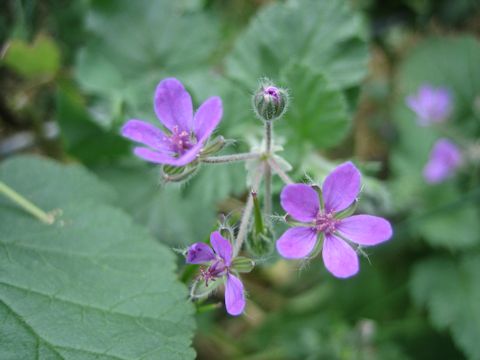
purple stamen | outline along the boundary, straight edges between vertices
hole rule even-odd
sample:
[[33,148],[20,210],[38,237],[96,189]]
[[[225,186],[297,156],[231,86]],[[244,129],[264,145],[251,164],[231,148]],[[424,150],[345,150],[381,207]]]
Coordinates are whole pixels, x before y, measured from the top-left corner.
[[326,214],[321,212],[319,212],[316,217],[315,222],[315,227],[318,233],[319,232],[323,232],[327,234],[331,234],[331,233],[335,232],[336,228],[339,223],[339,220],[334,217],[333,212],[327,213]]
[[170,143],[172,151],[180,155],[184,154],[187,151],[194,145],[194,143],[188,132],[184,130],[180,131],[179,130],[178,126],[174,126],[172,132],[171,136],[165,139]]
[[204,280],[207,287],[208,287],[208,282],[210,281],[214,281],[218,278],[223,276],[227,273],[228,269],[228,267],[227,267],[222,259],[219,259],[215,261],[206,269],[201,269],[201,272],[200,277]]

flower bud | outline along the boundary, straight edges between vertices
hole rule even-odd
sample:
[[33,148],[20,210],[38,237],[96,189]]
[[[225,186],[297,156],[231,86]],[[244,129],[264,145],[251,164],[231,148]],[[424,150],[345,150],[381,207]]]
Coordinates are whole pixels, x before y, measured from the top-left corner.
[[260,87],[253,96],[252,101],[254,110],[258,118],[265,121],[270,121],[278,119],[286,112],[288,104],[288,94],[286,90],[275,86],[271,81],[266,79],[261,81]]
[[264,233],[258,234],[252,231],[248,236],[246,240],[247,250],[253,257],[257,258],[261,258],[270,255],[274,249],[274,245],[275,237],[273,233],[269,227],[266,227]]

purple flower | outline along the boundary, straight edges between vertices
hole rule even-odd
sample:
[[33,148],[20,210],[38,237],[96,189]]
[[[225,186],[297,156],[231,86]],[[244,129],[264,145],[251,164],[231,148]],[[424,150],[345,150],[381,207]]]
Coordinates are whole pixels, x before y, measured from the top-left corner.
[[418,90],[417,94],[408,96],[406,99],[406,103],[409,108],[416,113],[418,124],[422,126],[427,126],[436,123],[442,123],[449,117],[452,111],[452,98],[450,92],[445,88],[440,87],[436,88],[429,85],[423,85]]
[[211,97],[204,102],[193,116],[192,101],[190,95],[176,78],[168,78],[161,81],[156,89],[154,99],[154,109],[157,116],[168,132],[164,132],[151,124],[140,120],[129,120],[122,128],[121,132],[123,136],[148,147],[136,147],[133,152],[139,157],[151,162],[176,166],[183,166],[195,160],[206,142],[220,121],[223,112],[221,99],[217,97]]
[[431,184],[440,183],[453,175],[462,164],[463,158],[461,150],[453,143],[447,139],[439,139],[435,143],[431,152],[429,160],[425,166],[423,172],[424,177],[426,181]]
[[231,265],[232,265],[233,250],[232,246],[228,240],[221,236],[220,232],[216,231],[210,235],[210,242],[213,248],[204,243],[195,243],[188,248],[186,258],[186,262],[192,264],[209,264],[208,269],[201,269],[201,279],[205,281],[207,287],[209,281],[214,281],[219,278],[226,277],[225,290],[225,301],[227,312],[231,315],[235,316],[239,315],[243,312],[245,305],[245,297],[243,284],[239,278],[232,273]]
[[323,243],[322,254],[325,267],[336,277],[345,278],[355,275],[359,269],[358,255],[350,243],[366,246],[375,245],[388,240],[392,235],[392,228],[388,221],[379,217],[367,215],[355,215],[343,218],[341,212],[351,206],[356,199],[361,187],[361,175],[357,168],[350,162],[346,162],[333,170],[325,179],[322,189],[322,201],[320,201],[318,193],[312,187],[305,184],[294,184],[285,186],[281,194],[281,204],[285,211],[294,219],[304,224],[288,229],[278,240],[276,244],[277,249],[281,256],[290,259],[306,258],[314,249],[317,243],[318,235],[323,234]]

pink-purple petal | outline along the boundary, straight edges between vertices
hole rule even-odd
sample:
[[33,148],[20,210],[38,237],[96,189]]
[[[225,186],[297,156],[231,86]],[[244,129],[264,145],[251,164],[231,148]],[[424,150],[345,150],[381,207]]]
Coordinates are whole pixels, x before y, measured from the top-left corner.
[[164,126],[168,128],[171,132],[176,126],[181,131],[191,132],[193,119],[193,110],[191,96],[185,89],[181,82],[174,78],[166,78],[160,82],[156,89],[154,97],[154,108],[157,116]]
[[332,235],[326,235],[324,241],[322,252],[322,255],[325,266],[330,273],[339,278],[347,278],[356,274],[359,270],[359,260],[356,251],[348,244],[344,241]]
[[291,184],[284,187],[281,193],[280,199],[283,209],[296,220],[304,222],[309,222],[314,220],[319,210],[320,205],[319,202],[319,198],[317,192],[309,186],[305,184]]
[[335,168],[326,178],[323,184],[322,191],[326,212],[338,212],[345,209],[351,205],[359,194],[361,183],[361,175],[358,169],[350,162],[346,162]]
[[228,273],[226,277],[225,292],[225,302],[226,308],[228,313],[233,316],[237,316],[241,314],[244,310],[246,301],[245,302],[245,297],[244,288],[242,283],[240,279],[233,275]]
[[453,109],[453,101],[451,93],[448,89],[441,87],[434,87],[430,85],[423,85],[418,90],[416,94],[411,95],[406,98],[406,103],[409,108],[416,113],[418,124],[422,126],[427,126],[436,123],[440,123],[445,121],[450,116]]
[[277,240],[276,245],[277,250],[282,257],[289,259],[298,259],[307,257],[311,253],[315,246],[317,239],[317,233],[314,228],[304,227],[294,227],[289,229]]
[[214,231],[216,232],[211,233],[210,239],[210,243],[218,256],[223,259],[226,266],[230,266],[232,258],[233,253],[233,249],[231,243],[226,239],[218,231]]
[[150,147],[156,150],[164,151],[169,152],[171,151],[168,140],[166,136],[162,131],[151,124],[143,121],[132,119],[125,123],[122,128],[121,131],[122,136],[134,141],[141,143]]
[[188,249],[186,256],[186,262],[190,264],[198,264],[205,263],[211,261],[215,259],[215,255],[211,247],[204,243],[200,242],[192,244]]
[[190,149],[179,157],[173,157],[165,153],[161,153],[148,148],[138,147],[134,149],[134,154],[139,157],[150,162],[161,164],[165,164],[179,167],[184,166],[190,163],[195,160],[198,156],[203,147],[203,143],[198,143]]
[[223,112],[223,108],[221,99],[216,96],[215,97],[211,97],[204,102],[200,106],[195,114],[193,122],[193,129],[194,133],[198,139],[204,139],[208,138],[217,126],[222,118]]
[[431,152],[428,163],[424,166],[423,174],[426,181],[431,184],[439,183],[449,178],[454,175],[463,162],[463,156],[461,150],[454,143],[447,139],[441,138],[435,143]]
[[139,157],[147,161],[154,163],[161,164],[165,164],[177,166],[178,160],[178,159],[167,154],[152,150],[153,149],[142,147],[135,147],[134,150],[134,154]]
[[368,246],[379,244],[390,239],[392,235],[392,228],[390,223],[383,218],[369,215],[355,215],[341,220],[336,229],[345,237],[355,243]]

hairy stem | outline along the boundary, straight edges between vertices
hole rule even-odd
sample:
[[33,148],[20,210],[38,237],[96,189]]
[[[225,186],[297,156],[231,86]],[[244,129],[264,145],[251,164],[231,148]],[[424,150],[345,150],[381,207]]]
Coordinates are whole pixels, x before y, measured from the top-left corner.
[[235,241],[233,255],[233,259],[237,256],[241,248],[247,234],[250,220],[252,214],[253,206],[253,198],[252,193],[256,194],[261,181],[263,176],[263,172],[261,170],[260,166],[252,182],[251,190],[248,197],[247,202],[244,208],[240,224],[238,233]]
[[214,164],[225,163],[235,162],[242,161],[259,158],[261,154],[257,153],[239,153],[241,154],[236,154],[220,156],[215,156],[203,158],[200,159],[201,162]]
[[265,121],[265,135],[266,149],[265,154],[267,161],[264,162],[265,189],[264,200],[264,211],[266,216],[270,216],[272,212],[272,177],[271,168],[268,160],[271,156],[272,140],[273,125],[271,121]]
[[47,213],[38,207],[18,193],[11,188],[3,182],[0,181],[0,193],[4,194],[8,198],[39,220],[47,224],[52,224],[54,221],[54,216]]
[[285,171],[282,170],[280,166],[277,162],[273,157],[272,157],[268,159],[269,164],[271,168],[282,180],[286,185],[291,184],[295,183],[294,182],[288,175]]

